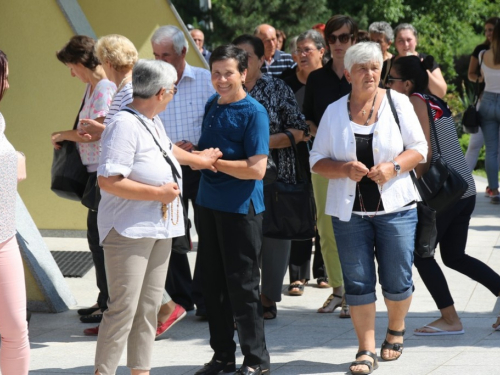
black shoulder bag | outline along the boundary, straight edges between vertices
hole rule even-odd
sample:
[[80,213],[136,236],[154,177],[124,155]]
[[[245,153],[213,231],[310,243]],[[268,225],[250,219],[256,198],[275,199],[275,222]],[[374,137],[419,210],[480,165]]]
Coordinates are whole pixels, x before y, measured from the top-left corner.
[[[89,177],[86,166],[83,165],[80,155],[75,142],[71,141],[63,141],[59,150],[54,149],[53,156],[53,160],[51,170],[51,190],[59,197],[71,200],[78,201],[82,199]],[[85,103],[86,92],[72,129],[76,130],[79,120],[79,114]]]
[[[482,57],[478,70],[479,72],[478,77],[474,85],[474,94],[473,103],[469,105],[462,115],[462,123],[463,131],[469,134],[473,134],[477,133],[480,125],[480,121],[479,116],[477,109],[477,104],[479,99],[480,89],[479,80],[479,76],[483,60]],[[483,56],[484,58],[484,51]]]
[[315,237],[316,215],[315,203],[313,194],[312,185],[308,179],[298,159],[297,147],[293,136],[290,132],[285,130],[284,132],[290,140],[295,158],[295,163],[297,182],[296,184],[290,184],[280,181],[275,182],[264,186],[264,196],[265,210],[263,220],[263,236],[278,239],[305,240]]
[[[187,254],[192,248],[192,244],[190,234],[190,229],[191,225],[186,208],[185,209],[183,198],[181,193],[179,197],[183,210],[184,215],[184,219],[185,235],[180,237],[174,237],[172,240],[172,251],[181,254]],[[125,108],[121,110],[130,113],[136,117],[143,125],[146,129],[151,135],[154,141],[160,150],[165,160],[172,170],[172,174],[174,182],[178,184],[178,179],[181,177],[177,169],[165,150],[161,146],[145,123],[136,113],[131,110]]]
[[[437,239],[436,216],[436,210],[429,206],[425,200],[422,202],[417,202],[417,210],[418,220],[415,237],[415,248],[414,253],[420,257],[425,258],[434,256]],[[399,119],[391,97],[389,88],[387,91],[387,96],[393,115],[398,126],[401,132],[401,129]],[[414,171],[412,170],[410,174],[413,181],[418,191],[418,181]]]

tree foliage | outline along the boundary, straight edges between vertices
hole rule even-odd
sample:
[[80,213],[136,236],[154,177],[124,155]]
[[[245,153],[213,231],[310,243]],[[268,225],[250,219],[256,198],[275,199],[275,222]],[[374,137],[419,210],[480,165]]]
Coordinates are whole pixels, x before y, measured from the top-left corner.
[[[212,16],[214,31],[206,33],[212,45],[227,43],[240,33],[252,33],[255,26],[261,23],[268,23],[286,32],[288,36],[297,35],[319,22],[326,22],[332,14],[346,14],[352,16],[362,29],[368,29],[369,24],[376,21],[387,21],[394,27],[403,22],[412,23],[419,32],[418,51],[433,55],[440,65],[447,80],[451,80],[456,74],[454,67],[454,59],[459,55],[471,53],[474,46],[481,38],[484,20],[495,15],[500,15],[500,0],[370,0],[306,0],[212,0]],[[184,12],[193,14],[194,3],[198,3],[198,0],[173,0],[175,5],[184,18]],[[197,14],[193,16],[198,20],[207,19],[208,14]]]

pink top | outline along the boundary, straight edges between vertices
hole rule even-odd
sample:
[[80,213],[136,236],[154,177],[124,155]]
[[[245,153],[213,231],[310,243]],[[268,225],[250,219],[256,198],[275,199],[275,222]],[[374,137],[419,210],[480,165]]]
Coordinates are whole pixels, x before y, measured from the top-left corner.
[[[85,97],[85,103],[79,115],[79,119],[95,119],[101,117],[105,117],[109,109],[114,95],[116,91],[116,85],[107,79],[103,79],[98,82],[92,94],[90,96],[90,87],[88,84]],[[78,147],[83,164],[87,166],[88,172],[96,172],[99,163],[100,147],[100,141],[85,143],[77,143]]]
[[5,127],[5,120],[0,112],[0,243],[3,243],[15,235],[16,231],[15,213],[17,188],[17,154],[14,148],[4,135]]

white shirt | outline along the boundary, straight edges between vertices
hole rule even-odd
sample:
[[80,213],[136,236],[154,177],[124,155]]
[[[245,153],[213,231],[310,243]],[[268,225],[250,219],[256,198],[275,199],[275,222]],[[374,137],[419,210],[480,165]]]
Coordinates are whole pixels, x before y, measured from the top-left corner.
[[[420,153],[423,157],[422,163],[426,162],[427,148],[427,143],[418,119],[408,98],[404,95],[391,90],[392,98],[400,121],[401,131],[396,123],[386,96],[385,95],[378,111],[378,121],[374,124],[373,139],[373,152],[375,165],[384,162],[389,162],[394,159],[405,150],[411,149]],[[347,102],[348,95],[329,105],[322,117],[310,156],[311,169],[320,160],[327,158],[338,161],[356,161],[356,142],[347,111]],[[338,218],[343,221],[350,221],[355,198],[356,182],[348,178],[329,179],[325,213]],[[381,197],[386,213],[391,213],[413,201],[420,200],[407,171],[393,178],[383,185]]]
[[211,82],[211,75],[209,71],[201,68],[193,67],[186,63],[183,74],[177,85],[178,92],[169,103],[165,111],[161,112],[159,116],[165,128],[166,132],[174,143],[184,140],[191,142],[193,145],[197,145],[201,134],[201,127],[207,101],[215,92]]
[[[143,124],[130,113],[121,111],[115,115],[102,134],[101,141],[102,147],[98,175],[106,177],[121,175],[131,180],[154,186],[160,186],[166,183],[174,181],[171,169],[165,160],[159,148],[154,141],[151,134],[145,129]],[[145,201],[124,199],[101,190],[101,199],[98,211],[98,227],[101,244],[113,227],[123,237],[136,238],[151,238],[162,239],[184,236],[184,224],[182,202],[176,198],[173,202],[168,205],[167,218],[163,220],[162,203],[157,201]],[[136,112],[141,117],[173,162],[180,175],[181,169],[171,150],[172,144],[165,131],[158,116],[151,120]],[[182,181],[179,179],[179,188],[182,188]]]

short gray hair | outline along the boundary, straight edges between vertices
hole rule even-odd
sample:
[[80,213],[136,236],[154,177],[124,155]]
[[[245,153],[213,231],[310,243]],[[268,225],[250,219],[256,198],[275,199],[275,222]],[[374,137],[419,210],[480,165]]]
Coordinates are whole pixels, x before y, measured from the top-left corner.
[[184,47],[187,54],[189,47],[188,42],[184,34],[180,29],[175,26],[169,25],[160,27],[156,30],[151,38],[151,44],[161,45],[167,40],[172,42],[175,51],[177,55],[181,55]]
[[325,41],[323,37],[320,33],[315,30],[310,29],[302,33],[298,36],[297,43],[301,42],[305,40],[312,40],[318,50],[322,48],[326,48]]
[[411,30],[416,38],[418,38],[418,33],[414,26],[408,23],[401,23],[403,24],[399,24],[394,30],[394,34],[397,38],[398,33],[403,30]]
[[132,71],[132,75],[133,97],[136,97],[146,99],[150,98],[157,94],[162,88],[171,89],[173,85],[177,80],[177,72],[172,65],[161,60],[152,60],[140,59],[135,65]]
[[380,64],[380,68],[382,68],[383,62],[383,58],[381,49],[379,44],[374,42],[362,42],[352,46],[347,49],[344,59],[344,66],[346,70],[350,73],[352,68],[355,64],[364,64],[372,62],[377,62]]
[[394,33],[392,28],[387,22],[381,21],[383,22],[373,22],[369,27],[369,33],[377,33],[382,34],[385,36],[386,42],[393,42],[394,38]]

